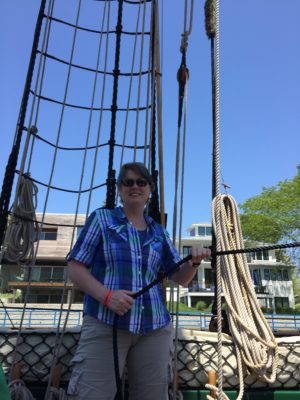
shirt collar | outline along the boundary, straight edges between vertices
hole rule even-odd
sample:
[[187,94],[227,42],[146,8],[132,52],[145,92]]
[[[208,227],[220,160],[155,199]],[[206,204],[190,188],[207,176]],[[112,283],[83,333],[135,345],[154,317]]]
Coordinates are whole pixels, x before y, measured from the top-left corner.
[[[124,223],[128,222],[124,212],[122,207],[120,206],[117,207],[111,210],[114,216]],[[144,215],[147,225],[151,225],[154,221],[153,218],[146,214],[144,214]]]

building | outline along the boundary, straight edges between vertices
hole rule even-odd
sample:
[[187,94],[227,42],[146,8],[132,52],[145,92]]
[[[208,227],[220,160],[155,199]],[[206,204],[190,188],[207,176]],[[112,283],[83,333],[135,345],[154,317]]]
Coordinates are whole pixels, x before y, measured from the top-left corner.
[[[14,302],[18,292],[22,294],[20,300],[22,303],[25,299],[26,287],[30,284],[29,294],[27,300],[28,303],[53,303],[70,302],[82,302],[82,294],[79,290],[74,290],[73,284],[68,280],[66,273],[66,257],[77,237],[85,221],[85,215],[77,215],[76,228],[72,228],[75,222],[75,214],[45,214],[44,223],[45,223],[39,233],[39,241],[36,242],[35,247],[38,246],[36,260],[34,267],[30,267],[25,265],[1,264],[1,292],[12,291],[14,295],[13,302]],[[41,221],[42,215],[37,213],[37,220]]]
[[[267,309],[280,310],[290,308],[294,308],[295,304],[291,267],[283,263],[276,261],[275,250],[263,251],[247,254],[247,260],[254,286],[260,305]],[[208,305],[212,303],[214,295],[214,280],[210,260],[204,260],[198,269],[197,274],[194,279],[187,288],[181,288],[180,295],[181,301],[185,303],[189,306],[195,306],[198,301],[203,301]],[[210,223],[194,223],[188,228],[189,236],[181,238],[180,245],[180,250],[182,257],[188,256],[191,246],[195,245],[210,246],[212,238],[212,228]]]
[[[31,270],[28,266],[2,265],[1,274],[1,291],[12,291],[16,296],[17,290],[21,291],[21,301],[24,301],[25,290],[29,283],[29,277],[31,273],[31,287],[29,291],[28,303],[61,303],[63,290],[64,292],[63,302],[82,302],[82,294],[79,290],[75,290],[72,283],[66,277],[66,257],[77,237],[85,220],[85,215],[78,215],[76,223],[77,228],[73,228],[75,218],[74,214],[46,214],[45,219],[45,224],[39,234],[37,257],[35,266]],[[291,274],[291,267],[276,261],[275,250],[260,252],[248,255],[249,266],[254,285],[260,304],[266,308],[275,310],[293,308],[295,304]],[[213,302],[214,294],[214,280],[210,260],[205,260],[200,266],[194,279],[187,288],[180,287],[180,300],[190,306],[195,306],[198,301],[203,301],[208,305]],[[212,228],[210,223],[194,223],[188,228],[189,236],[182,238],[180,244],[180,252],[183,258],[188,255],[192,245],[210,246],[212,237]],[[41,219],[39,213],[36,218]]]

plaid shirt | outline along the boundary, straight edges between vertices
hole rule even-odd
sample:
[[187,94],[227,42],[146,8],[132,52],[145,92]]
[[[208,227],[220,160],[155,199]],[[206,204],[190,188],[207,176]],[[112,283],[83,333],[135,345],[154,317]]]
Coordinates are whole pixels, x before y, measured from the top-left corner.
[[[106,287],[113,290],[128,290],[137,292],[157,278],[158,273],[161,267],[166,273],[176,263],[181,259],[172,243],[166,230],[149,216],[145,216],[148,228],[145,240],[141,243],[139,232],[127,219],[121,208],[118,207],[112,210],[106,209],[97,209],[90,215],[76,243],[68,257],[68,261],[72,259],[80,262],[89,267],[92,275]],[[163,303],[161,285],[156,285],[145,293],[137,298],[131,309],[123,316],[119,318],[119,328],[128,330],[134,333],[141,333],[145,334],[149,331],[162,327],[170,322],[170,316]],[[113,324],[115,314],[111,310],[104,306],[89,295],[85,295],[84,306],[84,314],[92,316],[108,324]]]

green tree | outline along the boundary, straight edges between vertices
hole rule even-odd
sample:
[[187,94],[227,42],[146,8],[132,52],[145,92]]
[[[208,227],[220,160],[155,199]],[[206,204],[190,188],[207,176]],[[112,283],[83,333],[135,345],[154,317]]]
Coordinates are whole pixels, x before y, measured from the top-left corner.
[[[240,207],[242,211],[241,220],[243,234],[246,240],[264,243],[274,243],[290,241],[300,241],[300,164],[297,173],[293,179],[280,182],[275,186],[268,188],[263,188],[262,193],[245,201]],[[292,259],[292,263],[299,265],[299,247],[288,253]]]

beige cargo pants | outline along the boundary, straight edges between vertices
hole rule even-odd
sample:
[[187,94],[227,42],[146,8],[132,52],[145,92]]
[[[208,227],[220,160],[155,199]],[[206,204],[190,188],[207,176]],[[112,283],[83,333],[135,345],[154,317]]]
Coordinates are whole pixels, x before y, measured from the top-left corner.
[[[170,377],[170,358],[172,342],[172,323],[165,327],[152,331],[146,335],[136,334],[121,330],[118,331],[118,352],[120,372],[121,377],[127,363],[129,400],[168,400],[168,385]],[[116,393],[113,352],[112,327],[92,317],[85,316],[80,340],[72,362],[74,366],[68,389],[68,399],[73,400],[113,400]]]

